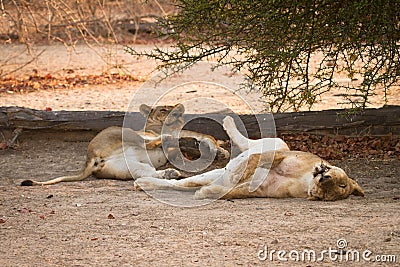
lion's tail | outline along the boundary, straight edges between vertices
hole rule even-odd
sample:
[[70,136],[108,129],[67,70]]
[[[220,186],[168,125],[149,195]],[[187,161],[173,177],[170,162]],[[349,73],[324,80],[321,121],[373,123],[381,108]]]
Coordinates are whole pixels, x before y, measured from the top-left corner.
[[83,180],[90,176],[93,172],[95,168],[97,160],[93,158],[89,161],[87,163],[84,170],[82,170],[79,174],[67,176],[63,176],[56,178],[43,182],[36,181],[32,180],[25,180],[21,182],[21,186],[25,186],[46,185],[50,185],[62,182],[66,182],[79,181]]

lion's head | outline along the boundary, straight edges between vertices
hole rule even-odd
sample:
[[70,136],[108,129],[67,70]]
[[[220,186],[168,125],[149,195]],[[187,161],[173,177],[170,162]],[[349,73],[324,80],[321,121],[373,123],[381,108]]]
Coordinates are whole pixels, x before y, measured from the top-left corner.
[[183,114],[185,110],[184,106],[182,104],[178,104],[174,106],[158,106],[152,107],[142,104],[140,107],[140,113],[146,118],[146,122],[145,131],[152,131],[158,134],[160,134],[164,126],[167,131],[179,131],[183,128],[184,124]]
[[309,199],[314,200],[318,200],[333,201],[347,198],[351,195],[364,196],[364,192],[361,188],[357,183],[357,182],[350,178],[348,176],[343,169],[333,166],[329,166],[323,163],[315,167],[313,184],[309,192]]

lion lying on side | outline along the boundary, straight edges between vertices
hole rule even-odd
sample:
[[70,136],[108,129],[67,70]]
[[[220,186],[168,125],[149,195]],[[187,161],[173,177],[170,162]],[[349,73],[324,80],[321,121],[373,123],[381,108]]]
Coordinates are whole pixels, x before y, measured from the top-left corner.
[[[134,180],[140,177],[151,177],[168,179],[177,178],[181,175],[179,171],[171,168],[163,170],[156,169],[166,164],[170,155],[166,155],[162,147],[162,143],[161,134],[163,127],[168,128],[168,132],[179,132],[179,138],[188,143],[193,140],[200,142],[204,142],[208,147],[223,158],[229,159],[229,152],[220,147],[215,139],[211,136],[191,131],[181,130],[184,125],[183,113],[185,109],[181,103],[174,106],[157,106],[152,108],[144,104],[140,106],[140,113],[147,119],[145,128],[141,131],[134,131],[128,128],[123,128],[114,126],[107,128],[94,137],[88,146],[87,153],[87,159],[85,167],[81,172],[75,175],[64,176],[52,179],[48,181],[42,182],[30,180],[26,180],[21,183],[22,186],[43,185],[49,185],[61,182],[82,181],[93,174],[98,178],[124,180]],[[167,153],[174,154],[178,147],[169,148]],[[190,147],[189,153],[197,148]],[[122,141],[122,133],[125,137]]]
[[321,200],[332,201],[346,198],[350,195],[364,196],[364,192],[357,183],[353,180],[340,168],[332,165],[314,154],[297,151],[290,151],[285,142],[278,138],[265,138],[257,140],[250,140],[243,136],[237,129],[232,117],[225,117],[223,126],[233,143],[238,145],[242,153],[227,164],[226,168],[218,169],[199,175],[180,180],[163,180],[150,177],[137,179],[134,187],[139,190],[173,189],[178,190],[196,190],[195,195],[196,199],[215,198],[238,198],[263,197],[284,198],[288,197],[307,198],[311,200]]

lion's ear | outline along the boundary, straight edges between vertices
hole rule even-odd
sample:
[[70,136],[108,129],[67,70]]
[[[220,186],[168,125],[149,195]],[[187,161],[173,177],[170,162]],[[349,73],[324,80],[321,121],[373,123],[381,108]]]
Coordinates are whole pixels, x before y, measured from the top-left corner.
[[364,192],[362,188],[353,180],[351,181],[352,183],[353,190],[351,194],[357,196],[358,196],[364,197]]
[[151,110],[151,107],[145,104],[141,104],[139,109],[141,114],[145,117],[146,117],[150,114]]
[[179,103],[180,104],[175,105],[173,109],[173,113],[176,114],[183,115],[184,111],[185,113],[185,109],[184,105]]

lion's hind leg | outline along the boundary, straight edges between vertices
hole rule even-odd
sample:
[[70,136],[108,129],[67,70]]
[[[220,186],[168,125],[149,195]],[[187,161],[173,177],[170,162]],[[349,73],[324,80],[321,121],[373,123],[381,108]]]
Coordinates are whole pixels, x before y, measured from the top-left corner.
[[252,197],[257,197],[257,191],[250,192],[250,182],[246,182],[238,185],[233,188],[221,185],[215,184],[203,187],[195,193],[195,199],[201,200],[202,199],[240,199]]
[[223,185],[217,184],[213,184],[205,186],[204,186],[195,192],[194,198],[198,200],[207,199],[218,199],[222,197],[229,192],[230,188]]
[[224,118],[223,123],[223,127],[226,132],[231,140],[233,144],[237,145],[242,152],[249,149],[251,145],[251,143],[250,145],[251,140],[241,134],[237,128],[233,118],[229,116],[228,116]]
[[231,139],[233,144],[237,145],[242,152],[250,149],[254,152],[261,153],[267,151],[290,150],[288,146],[282,139],[278,138],[265,138],[254,140],[248,138],[243,135],[237,128],[235,122],[233,118],[228,116],[223,119],[223,126],[230,139]]
[[216,182],[222,177],[225,171],[224,169],[217,169],[212,171],[199,175],[194,176],[183,179],[177,180],[174,179],[168,180],[151,177],[146,177],[137,179],[134,186],[136,190],[155,190],[170,189],[184,191],[194,191],[200,187]]

